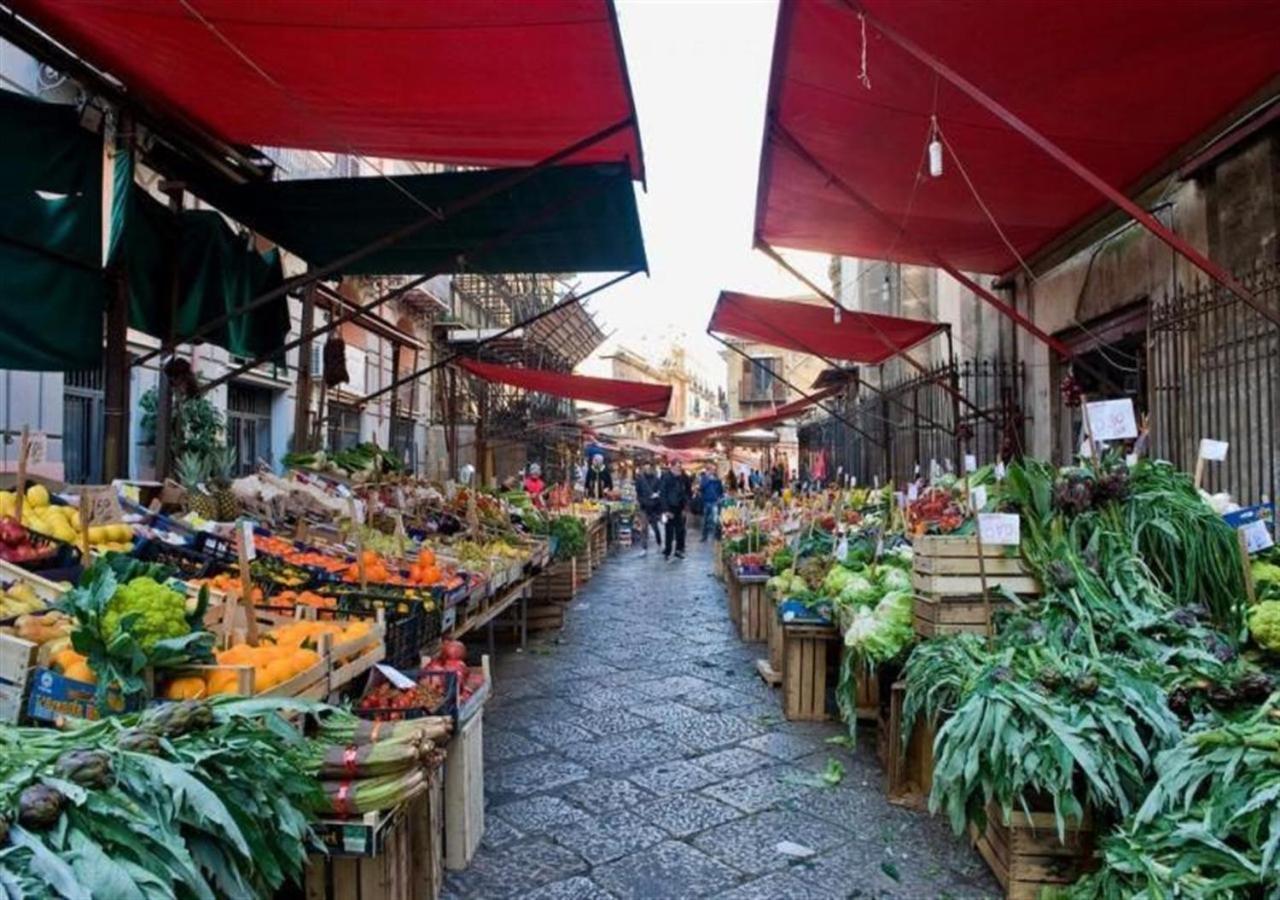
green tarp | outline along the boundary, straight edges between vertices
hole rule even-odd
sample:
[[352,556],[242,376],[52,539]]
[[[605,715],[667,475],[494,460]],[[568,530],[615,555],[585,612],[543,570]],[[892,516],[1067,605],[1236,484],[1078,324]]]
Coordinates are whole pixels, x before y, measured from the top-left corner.
[[102,139],[81,128],[75,107],[49,104],[0,90],[0,366],[14,369],[54,371],[93,368],[101,364],[103,317],[106,287],[101,266]]
[[[436,272],[541,273],[635,271],[647,268],[631,176],[625,163],[550,167],[462,212],[341,269],[347,275],[427,274]],[[393,181],[380,177],[290,180],[198,189],[222,210],[313,265],[325,265],[429,214],[426,210],[444,210],[467,197],[495,185],[520,170],[496,169],[425,175],[395,175]],[[509,238],[504,236],[515,227],[522,230]]]
[[[276,249],[262,255],[248,245],[247,239],[235,234],[218,213],[206,210],[186,210],[176,214],[135,184],[130,193],[119,247],[129,282],[129,319],[131,327],[163,338],[169,298],[174,286],[173,260],[177,259],[179,294],[175,332],[180,339],[193,335],[199,327],[237,309],[284,282],[280,258]],[[250,357],[271,352],[283,343],[289,326],[287,301],[283,296],[200,337],[237,355]]]

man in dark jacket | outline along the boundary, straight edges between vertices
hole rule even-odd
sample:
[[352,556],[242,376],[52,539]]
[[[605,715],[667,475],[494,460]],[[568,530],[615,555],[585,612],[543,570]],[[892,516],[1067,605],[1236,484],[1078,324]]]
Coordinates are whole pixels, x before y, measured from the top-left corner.
[[652,461],[644,464],[640,473],[636,476],[635,485],[637,504],[643,518],[641,535],[642,545],[642,554],[647,555],[649,530],[653,531],[658,546],[661,547],[663,542],[662,522],[662,511],[659,492],[660,488],[660,477]]
[[720,505],[725,493],[724,486],[719,477],[714,463],[708,463],[698,482],[698,495],[702,498],[703,512],[701,534],[701,542],[705,543],[709,537],[715,535],[718,527]]
[[669,470],[663,474],[659,487],[659,493],[665,528],[664,558],[670,559],[674,548],[675,559],[683,559],[685,555],[685,512],[690,496],[689,482],[680,460],[676,459],[671,462]]

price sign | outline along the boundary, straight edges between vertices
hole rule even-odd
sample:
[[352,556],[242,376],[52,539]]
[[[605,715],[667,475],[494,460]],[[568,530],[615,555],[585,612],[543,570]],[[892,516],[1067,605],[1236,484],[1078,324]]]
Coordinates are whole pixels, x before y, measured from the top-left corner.
[[977,471],[978,466],[975,454],[965,454],[964,459],[964,469],[966,473],[971,473]]
[[416,683],[393,667],[380,663],[376,665],[377,670],[395,687],[402,690],[416,688]]
[[995,546],[1016,546],[1020,544],[1020,518],[1018,514],[993,513],[980,513],[977,517],[978,531],[980,538],[984,544]]
[[1006,475],[1006,468],[1003,461],[997,461],[994,467],[994,474],[997,481],[1002,481]]
[[399,539],[403,540],[407,538],[407,532],[404,524],[403,515],[399,509],[390,511],[390,515],[393,521],[394,527],[394,535]]
[[1273,530],[1275,519],[1275,506],[1272,502],[1240,509],[1224,515],[1226,523],[1239,531],[1244,540],[1246,549],[1249,554],[1257,553],[1274,546]]
[[908,484],[907,488],[906,497],[907,501],[914,502],[918,497],[919,488],[917,483],[913,481]]
[[907,496],[902,492],[895,492],[894,495],[896,501],[899,508],[905,510],[907,503]]
[[1138,463],[1138,454],[1134,453],[1126,454],[1125,460],[1126,464],[1129,468],[1135,467]]
[[1210,439],[1201,439],[1199,446],[1199,457],[1207,461],[1222,461],[1226,460],[1229,445],[1228,442]]
[[253,520],[243,519],[238,523],[237,529],[239,542],[244,547],[244,556],[246,560],[251,561],[256,558],[256,547],[254,539],[254,524]]
[[102,486],[87,486],[83,488],[88,516],[86,527],[122,522],[124,514],[114,487],[110,485]]
[[1123,399],[1091,402],[1087,404],[1087,412],[1089,428],[1093,438],[1098,442],[1135,438],[1139,435],[1132,399]]
[[972,506],[975,511],[979,511],[986,507],[987,501],[987,494],[985,486],[976,486],[971,491],[971,500]]
[[1250,523],[1241,528],[1240,532],[1244,539],[1246,551],[1251,555],[1271,548],[1275,543],[1266,522],[1259,520]]
[[842,561],[844,560],[848,553],[848,537],[843,535],[836,549],[836,559]]
[[47,457],[47,434],[43,432],[37,431],[28,433],[27,456],[27,462],[30,464],[41,464],[45,462]]

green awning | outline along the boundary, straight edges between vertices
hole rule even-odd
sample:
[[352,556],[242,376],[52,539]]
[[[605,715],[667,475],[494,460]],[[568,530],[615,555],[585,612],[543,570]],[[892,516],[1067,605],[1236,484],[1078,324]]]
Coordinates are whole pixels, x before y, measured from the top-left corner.
[[[137,185],[132,186],[119,245],[129,282],[129,325],[157,337],[164,337],[167,302],[174,283],[173,261],[177,259],[180,290],[175,333],[181,340],[195,333],[201,326],[234,311],[284,282],[279,252],[258,253],[213,210],[186,210],[176,214]],[[287,300],[284,296],[201,336],[201,340],[221,346],[236,355],[250,357],[267,353],[283,344],[289,327]]]
[[[542,273],[640,271],[647,267],[631,177],[626,164],[592,164],[546,168],[523,182],[342,269],[346,275],[424,274],[433,272]],[[194,186],[201,195],[247,226],[314,265],[324,265],[428,214],[423,208],[442,210],[511,176],[515,169],[497,169],[436,174],[381,177],[291,180],[231,186],[224,185]],[[526,225],[519,235],[505,239],[507,231]]]
[[103,321],[106,287],[101,266],[102,139],[80,127],[76,108],[42,102],[0,90],[0,232],[0,368],[52,371],[94,368],[101,364]]

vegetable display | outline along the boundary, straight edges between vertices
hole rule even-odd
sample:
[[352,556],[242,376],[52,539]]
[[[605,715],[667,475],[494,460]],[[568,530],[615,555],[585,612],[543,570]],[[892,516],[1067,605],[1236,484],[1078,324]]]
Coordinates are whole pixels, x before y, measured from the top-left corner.
[[586,548],[587,534],[586,527],[582,520],[576,516],[562,515],[552,521],[550,533],[557,541],[556,558],[560,560],[564,560],[579,556]]

